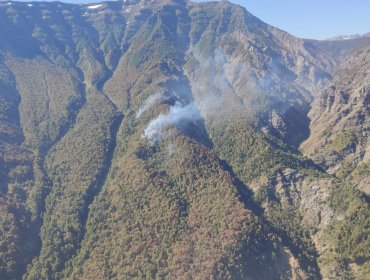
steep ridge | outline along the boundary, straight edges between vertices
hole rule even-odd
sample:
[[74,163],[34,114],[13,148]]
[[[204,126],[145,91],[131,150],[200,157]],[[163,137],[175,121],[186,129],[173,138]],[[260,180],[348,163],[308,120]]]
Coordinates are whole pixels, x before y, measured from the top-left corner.
[[[312,119],[311,124],[311,135],[302,145],[302,149],[319,164],[323,166],[330,173],[334,173],[338,176],[346,177],[356,170],[356,174],[361,171],[361,175],[366,175],[366,168],[369,158],[368,152],[369,146],[368,142],[369,120],[369,102],[370,98],[369,85],[370,83],[369,76],[370,51],[369,47],[365,47],[349,57],[344,65],[338,72],[335,79],[331,83],[316,99],[312,105],[312,109],[309,115]],[[369,195],[370,190],[365,186],[369,185],[364,181],[360,184]],[[361,176],[361,179],[365,180],[365,176]]]
[[[297,38],[263,23],[241,7],[227,2],[193,3],[180,0],[152,1],[129,0],[85,5],[55,3],[0,3],[1,31],[5,39],[0,42],[2,63],[0,90],[2,105],[0,113],[1,197],[2,201],[1,224],[8,225],[0,239],[6,249],[1,251],[0,277],[8,279],[51,279],[152,279],[156,278],[199,279],[344,279],[365,277],[368,266],[366,235],[367,211],[366,197],[359,196],[350,180],[339,180],[324,172],[297,150],[300,143],[309,136],[310,121],[307,116],[316,93],[330,81],[338,62],[327,49]],[[356,236],[348,235],[348,225],[355,226]],[[361,68],[355,70],[365,74]]]
[[26,207],[24,203],[28,192],[32,189],[34,177],[32,163],[34,159],[34,155],[32,151],[22,146],[24,137],[20,122],[18,108],[20,100],[20,96],[15,87],[16,82],[14,76],[2,60],[0,66],[0,161],[0,199],[1,203],[0,218],[1,230],[0,237],[1,243],[0,266],[0,278],[20,279],[25,270],[26,264],[30,262],[34,254],[36,254],[39,244],[39,239],[37,235],[37,231],[32,228],[31,214]]
[[325,40],[317,41],[319,40],[305,40],[306,44],[315,46],[322,50],[328,54],[339,64],[344,62],[345,59],[352,54],[360,49],[369,45],[370,43],[370,38],[369,34],[365,34],[365,35],[351,38],[347,36],[336,38]]
[[[369,62],[370,54],[368,45],[349,57],[337,73],[335,78],[313,103],[311,111],[309,115],[312,119],[311,124],[311,135],[301,146],[303,151],[330,173],[340,178],[332,191],[331,204],[341,219],[333,223],[331,233],[335,252],[334,256],[346,256],[347,260],[343,265],[351,268],[352,274],[361,279],[360,275],[367,275],[358,268],[368,261],[369,257],[364,251],[368,250],[369,242],[367,238],[369,226],[369,180],[370,176],[368,151],[369,147],[368,139],[369,123]],[[366,201],[365,208],[362,201]],[[364,225],[359,228],[358,224]],[[343,245],[339,246],[340,241]]]
[[[31,211],[38,216],[43,216],[41,231],[41,239],[43,243],[39,257],[35,261],[36,271],[61,269],[66,258],[75,252],[83,231],[83,215],[92,199],[86,196],[93,194],[100,183],[98,179],[107,167],[107,159],[115,133],[111,128],[115,126],[119,116],[110,102],[94,89],[93,83],[98,83],[103,75],[99,69],[100,63],[93,59],[97,55],[95,42],[91,38],[94,34],[89,26],[76,24],[72,19],[73,9],[69,12],[65,10],[56,12],[55,8],[66,6],[61,4],[41,5],[40,15],[33,12],[25,15],[31,7],[18,3],[13,3],[6,9],[7,15],[3,19],[14,20],[23,14],[22,20],[13,22],[20,29],[28,31],[33,24],[34,28],[33,33],[25,35],[26,40],[34,41],[33,45],[39,45],[39,50],[17,48],[20,44],[16,41],[6,56],[7,65],[13,71],[22,100],[20,107],[20,117],[25,136],[25,145],[33,150],[35,155],[34,164],[35,182],[34,188],[29,188],[29,195],[25,197]],[[69,192],[60,207],[56,201],[69,186],[81,194]],[[51,254],[55,255],[52,269],[48,258]],[[41,225],[37,218],[33,224],[35,231]],[[57,240],[63,235],[71,238],[63,237],[66,241],[62,244]],[[69,217],[61,224],[59,216]],[[33,255],[29,253],[25,260],[26,264]],[[91,55],[85,50],[93,50]],[[17,246],[26,247],[25,243]],[[7,28],[13,24],[5,24]],[[54,246],[55,251],[49,246]],[[55,22],[51,25],[50,20]]]
[[[366,46],[347,58],[345,62],[339,69],[331,82],[314,101],[309,116],[311,120],[310,131],[310,136],[301,146],[302,151],[330,174],[334,174],[338,179],[332,186],[329,204],[333,211],[333,215],[338,217],[336,222],[332,222],[330,233],[324,230],[324,239],[330,234],[332,243],[327,247],[334,246],[334,257],[346,256],[346,261],[339,266],[348,266],[354,275],[360,279],[369,273],[358,271],[358,267],[365,263],[365,268],[369,257],[364,251],[368,250],[369,242],[367,238],[369,231],[369,161],[368,153],[369,147],[368,139],[369,123],[369,68],[370,48]],[[360,272],[364,276],[359,276]],[[360,228],[359,223],[363,224]]]

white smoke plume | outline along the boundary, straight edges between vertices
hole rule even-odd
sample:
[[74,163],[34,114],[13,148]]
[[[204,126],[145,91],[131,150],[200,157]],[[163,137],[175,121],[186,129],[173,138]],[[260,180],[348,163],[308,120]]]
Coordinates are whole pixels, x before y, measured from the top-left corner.
[[136,118],[140,118],[140,116],[157,102],[161,98],[162,94],[163,93],[155,93],[147,98],[147,99],[144,103],[138,110],[136,114]]
[[[199,51],[193,49],[191,54],[199,63],[199,68],[193,73],[185,73],[189,78],[192,84],[191,90],[194,101],[186,105],[176,101],[175,106],[170,106],[168,113],[161,114],[150,122],[146,128],[142,137],[147,139],[153,144],[161,140],[164,136],[164,129],[172,125],[179,126],[194,121],[198,121],[204,119],[216,119],[222,121],[232,121],[234,117],[246,116],[250,115],[255,103],[253,99],[254,94],[250,93],[256,91],[256,86],[253,82],[248,65],[237,63],[233,61],[227,61],[226,57],[221,50],[216,50],[214,56],[204,58]],[[138,117],[146,110],[156,102],[158,97],[150,97],[139,111],[136,117]],[[238,84],[238,90],[234,87]]]
[[145,130],[143,137],[147,138],[153,143],[157,142],[161,140],[163,136],[163,130],[168,127],[172,125],[179,125],[188,122],[200,120],[201,116],[194,102],[184,105],[177,101],[173,107],[172,105],[167,113],[159,115],[158,117],[151,121]]

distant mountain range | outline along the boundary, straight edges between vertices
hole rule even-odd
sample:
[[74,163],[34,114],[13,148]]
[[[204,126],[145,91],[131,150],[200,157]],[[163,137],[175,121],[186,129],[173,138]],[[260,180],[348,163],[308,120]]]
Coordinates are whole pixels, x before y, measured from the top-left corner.
[[66,4],[59,2],[0,2],[0,279],[345,279],[368,279],[370,275],[370,156],[369,152],[370,50],[370,35],[336,38],[322,41],[299,39],[260,20],[241,7],[225,1],[197,3],[181,0],[125,0],[82,5]]
[[330,38],[326,39],[330,41],[331,40],[346,40],[360,38],[366,37],[370,37],[370,32],[368,33],[366,33],[362,35],[357,34],[353,35],[346,35],[338,36]]

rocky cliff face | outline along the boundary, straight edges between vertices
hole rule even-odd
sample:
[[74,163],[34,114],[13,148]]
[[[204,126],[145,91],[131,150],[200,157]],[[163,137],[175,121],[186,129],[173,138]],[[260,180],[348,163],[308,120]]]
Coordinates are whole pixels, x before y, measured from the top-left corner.
[[[0,31],[4,39],[0,43],[0,198],[2,202],[0,212],[0,277],[6,279],[226,279],[367,279],[369,265],[367,232],[369,220],[367,196],[359,192],[355,182],[360,182],[366,169],[366,144],[357,140],[367,129],[366,85],[368,74],[364,60],[366,49],[355,56],[356,69],[335,72],[338,62],[330,50],[267,25],[239,6],[226,2],[195,3],[179,0],[157,1],[130,1],[82,5],[51,3],[0,3]],[[324,148],[340,130],[350,127],[356,138],[354,152],[344,147],[333,160]],[[354,172],[339,179],[333,176],[351,158],[357,164]],[[328,138],[322,138],[316,123],[324,123],[323,119],[332,123]],[[331,92],[331,86],[320,95],[319,91],[330,83],[344,82]],[[355,76],[343,77],[345,71],[355,75],[362,87],[351,86]],[[342,103],[336,99],[342,88],[347,90]],[[336,127],[334,107],[343,121]],[[336,102],[318,106],[321,100],[332,100]],[[308,138],[301,147],[305,155],[300,154],[299,145]],[[350,54],[349,48],[335,45]]]
[[354,172],[354,175],[361,174],[361,179],[360,188],[369,193],[368,184],[368,179],[365,178],[369,157],[369,144],[368,140],[369,122],[369,114],[370,86],[369,74],[370,52],[369,47],[365,47],[349,57],[345,63],[336,74],[335,78],[327,87],[316,99],[313,103],[309,117],[312,119],[311,124],[311,135],[302,145],[302,149],[319,164],[329,171],[329,173],[334,173],[340,176],[348,176]]

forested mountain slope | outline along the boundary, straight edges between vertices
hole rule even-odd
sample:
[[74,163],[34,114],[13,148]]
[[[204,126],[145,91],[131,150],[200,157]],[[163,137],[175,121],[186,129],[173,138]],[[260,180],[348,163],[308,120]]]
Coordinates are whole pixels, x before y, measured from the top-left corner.
[[[360,184],[368,171],[365,158],[366,143],[361,141],[361,152],[339,153],[334,166],[326,163],[326,146],[317,138],[316,117],[320,123],[329,120],[319,106],[337,81],[354,80],[338,67],[337,48],[348,57],[363,45],[325,47],[293,36],[264,23],[239,6],[226,2],[193,3],[181,0],[161,0],[145,1],[128,0],[85,5],[64,4],[59,2],[45,3],[0,2],[0,222],[0,279],[366,279],[369,275],[369,198],[363,191],[367,188]],[[366,90],[344,111],[357,117],[362,111],[361,126],[350,131],[354,136],[366,134],[368,124]],[[365,48],[353,56],[355,68],[346,71],[358,78],[357,84],[368,87],[368,73],[361,61],[369,56]],[[342,177],[333,172],[348,161],[355,162],[354,170]],[[333,122],[328,135],[333,138],[337,133]]]

